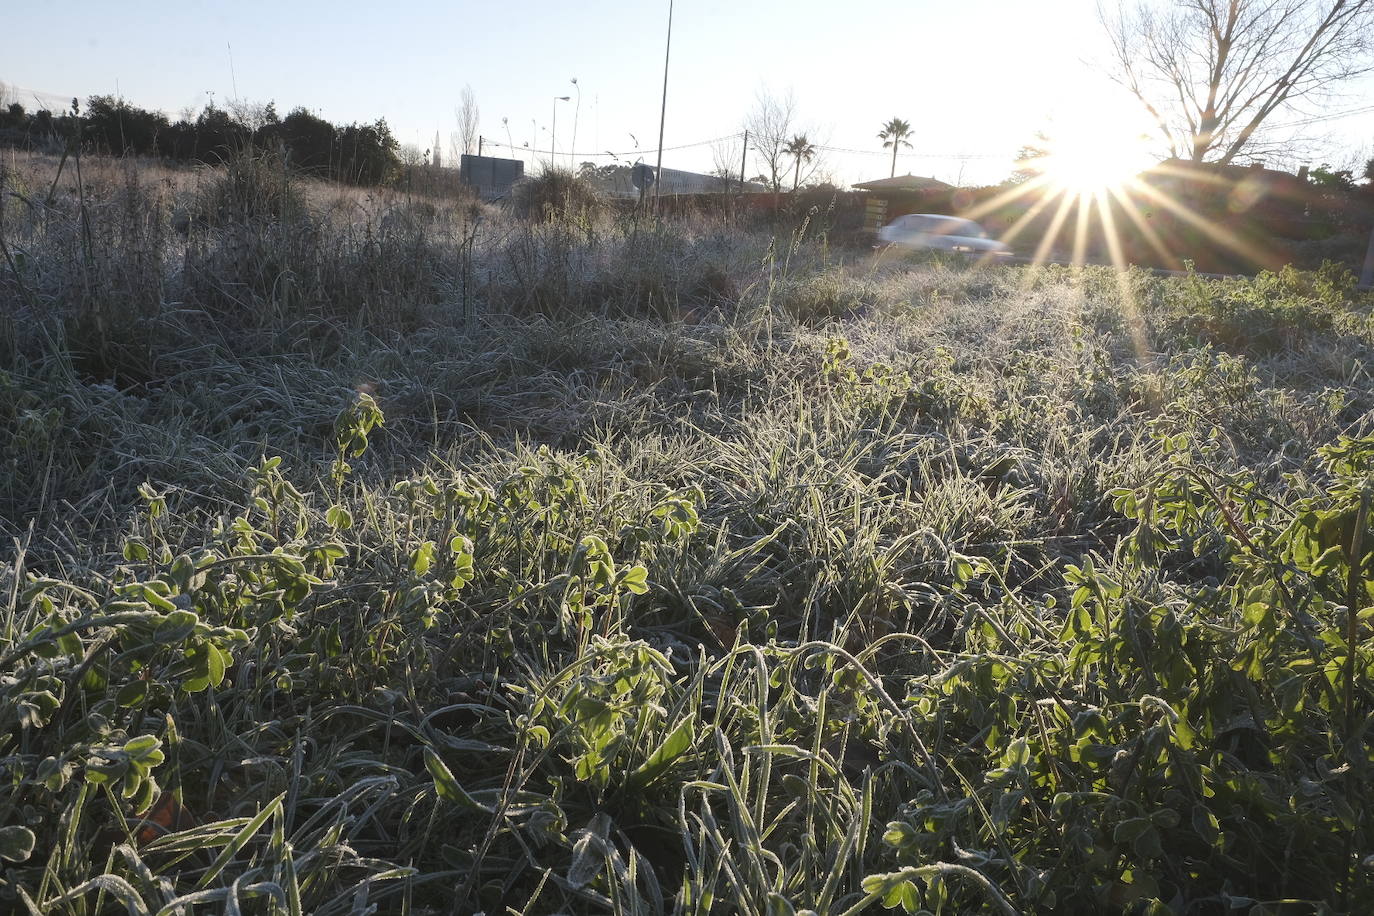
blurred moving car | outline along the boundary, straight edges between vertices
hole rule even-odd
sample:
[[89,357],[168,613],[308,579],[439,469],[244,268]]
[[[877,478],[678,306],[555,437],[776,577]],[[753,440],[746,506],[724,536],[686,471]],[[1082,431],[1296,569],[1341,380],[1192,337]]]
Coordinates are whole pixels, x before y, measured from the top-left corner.
[[1005,243],[988,237],[987,233],[977,222],[952,216],[932,214],[908,214],[898,218],[878,231],[879,243],[909,248],[945,250],[1000,255],[1007,255],[1012,252]]

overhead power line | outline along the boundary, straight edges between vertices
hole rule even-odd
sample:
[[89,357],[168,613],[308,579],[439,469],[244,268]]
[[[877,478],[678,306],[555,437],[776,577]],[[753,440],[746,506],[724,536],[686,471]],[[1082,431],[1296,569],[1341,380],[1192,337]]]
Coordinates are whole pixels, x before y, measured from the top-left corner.
[[[966,153],[933,153],[899,152],[897,158],[936,159],[951,159],[962,160],[1007,158],[1005,154],[983,153],[976,154]],[[876,150],[845,148],[821,145],[815,147],[823,151],[859,155],[872,155],[891,158],[891,152],[887,150]]]
[[[484,138],[484,145],[540,155],[557,155],[590,158],[613,156],[618,157],[645,156],[658,153],[658,148],[640,148],[618,152],[609,150],[576,152],[556,151],[509,143],[503,143],[491,138]],[[1009,154],[993,153],[963,153],[899,152],[898,159],[982,160],[1009,158]],[[714,145],[723,142],[742,139],[742,132],[663,148],[664,153]],[[816,145],[816,150],[852,155],[871,155],[891,158],[890,151],[847,148],[824,145]]]
[[1288,126],[1302,126],[1315,123],[1337,120],[1362,114],[1374,112],[1374,105],[1323,115],[1314,116],[1293,122],[1288,122]]
[[[605,150],[593,152],[576,152],[560,151],[555,154],[562,156],[585,157],[590,158],[612,156],[620,157],[637,156],[644,156],[658,153],[658,148],[643,148],[620,152]],[[710,145],[743,137],[740,133],[669,147],[663,147],[663,151],[668,152]],[[484,141],[485,145],[532,153],[539,155],[553,155],[555,151],[539,149],[527,146],[518,146],[486,138]]]

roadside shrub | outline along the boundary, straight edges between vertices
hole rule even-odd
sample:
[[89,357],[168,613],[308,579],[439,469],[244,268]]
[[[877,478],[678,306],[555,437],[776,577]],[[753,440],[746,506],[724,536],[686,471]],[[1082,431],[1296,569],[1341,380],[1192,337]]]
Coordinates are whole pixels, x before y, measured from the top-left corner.
[[582,229],[561,223],[524,224],[499,237],[486,253],[493,268],[483,291],[489,307],[518,314],[644,316],[673,320],[700,320],[716,309],[732,314],[744,294],[736,277],[748,269],[737,262],[750,260],[751,249],[764,247],[758,238],[733,239],[727,244],[715,235],[700,235],[673,227],[640,228],[630,224],[609,224],[589,236]]
[[513,204],[515,212],[523,218],[540,222],[558,222],[589,228],[608,212],[605,200],[591,183],[571,171],[557,168],[552,168],[518,182],[513,191]]
[[278,153],[266,153],[247,148],[230,157],[221,171],[200,191],[191,207],[190,220],[211,225],[220,225],[261,220],[289,220],[303,215],[304,203],[294,185],[284,157]]
[[774,300],[782,311],[805,323],[817,323],[857,314],[865,307],[867,290],[865,281],[850,276],[840,269],[832,268],[818,273],[801,276],[788,276],[778,282],[772,292]]
[[1356,278],[1341,265],[1328,261],[1318,271],[1300,271],[1290,266],[1276,272],[1263,272],[1252,280],[1235,278],[1210,283],[1187,277],[1174,288],[1181,294],[1175,301],[1179,329],[1199,339],[1227,349],[1257,354],[1291,352],[1316,335],[1330,334],[1349,312],[1356,296]]
[[389,328],[412,327],[425,305],[437,303],[449,281],[443,271],[444,259],[424,227],[400,221],[387,226],[338,226],[307,212],[284,219],[271,219],[229,224],[196,233],[188,240],[181,274],[185,298],[232,322],[255,325],[306,318],[338,319]]

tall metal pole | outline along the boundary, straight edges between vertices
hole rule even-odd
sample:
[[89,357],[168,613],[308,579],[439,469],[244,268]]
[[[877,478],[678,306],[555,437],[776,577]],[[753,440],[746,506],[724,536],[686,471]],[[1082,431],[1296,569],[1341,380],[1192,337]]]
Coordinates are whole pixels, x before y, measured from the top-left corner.
[[574,126],[571,144],[569,154],[569,165],[571,169],[576,170],[575,153],[577,142],[578,125],[580,114],[580,84],[575,76],[571,81],[577,92],[577,98],[574,119]]
[[665,56],[664,78],[661,109],[657,164],[655,172],[655,211],[657,212],[662,183],[661,178],[661,173],[664,139],[664,129],[666,117],[666,97],[668,84],[669,64],[671,45],[671,35],[673,12],[673,0],[670,0]]
[[571,98],[568,96],[558,96],[553,98],[552,130],[550,144],[550,153],[549,166],[551,170],[555,167],[556,147],[556,114],[558,101],[567,101]]
[[744,131],[740,178],[740,193],[743,194],[745,190],[745,176],[747,165],[747,157],[749,138],[748,129]]

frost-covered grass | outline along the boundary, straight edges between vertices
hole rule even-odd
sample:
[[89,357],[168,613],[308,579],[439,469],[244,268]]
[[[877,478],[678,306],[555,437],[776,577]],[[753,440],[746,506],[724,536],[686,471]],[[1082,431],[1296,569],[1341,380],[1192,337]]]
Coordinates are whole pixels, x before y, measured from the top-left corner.
[[1222,282],[890,257],[832,247],[822,217],[774,232],[707,219],[664,225],[576,213],[535,225],[486,207],[382,193],[349,203],[260,161],[169,186],[119,163],[87,167],[111,181],[44,202],[49,177],[33,162],[7,175],[0,296],[6,319],[0,394],[0,532],[12,547],[0,575],[0,849],[2,906],[37,912],[522,912],[847,913],[896,906],[940,912],[1276,912],[1280,899],[1354,912],[1370,897],[1370,650],[1359,614],[1371,602],[1369,308],[1334,271]]

